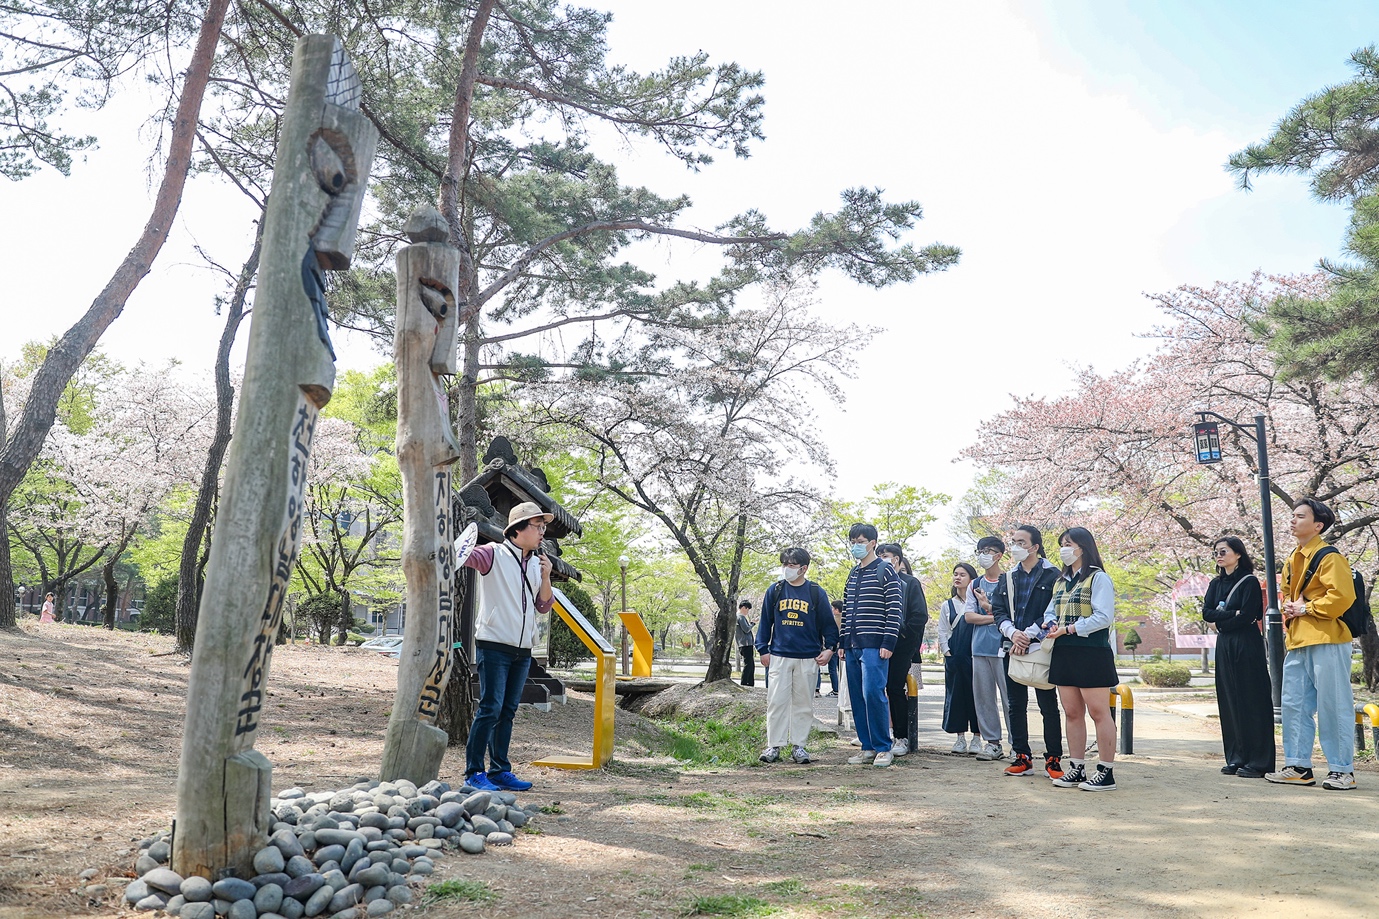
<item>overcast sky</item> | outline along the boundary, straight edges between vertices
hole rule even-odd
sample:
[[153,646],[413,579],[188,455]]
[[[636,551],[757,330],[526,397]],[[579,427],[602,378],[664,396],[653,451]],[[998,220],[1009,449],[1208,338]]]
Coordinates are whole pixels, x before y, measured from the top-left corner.
[[[1066,390],[1076,365],[1111,370],[1128,365],[1153,346],[1138,336],[1159,321],[1144,293],[1268,272],[1306,271],[1339,248],[1346,210],[1312,201],[1298,177],[1268,177],[1246,195],[1222,168],[1230,153],[1265,136],[1273,123],[1306,94],[1348,78],[1347,56],[1379,37],[1379,6],[1358,0],[1326,3],[1051,0],[1044,2],[725,2],[657,4],[619,0],[592,4],[613,10],[612,59],[645,70],[697,49],[766,73],[766,139],[746,161],[725,158],[693,175],[648,145],[608,144],[625,181],[694,197],[693,223],[708,228],[749,207],[761,209],[777,227],[793,227],[836,205],[840,189],[879,185],[891,199],[919,199],[927,213],[911,240],[955,244],[964,250],[959,266],[900,288],[876,292],[830,276],[821,287],[821,311],[837,322],[861,321],[885,330],[863,355],[845,406],[800,406],[800,423],[818,425],[833,447],[838,494],[857,498],[877,482],[894,479],[960,496],[975,471],[953,458],[975,438],[980,420],[1010,405],[1010,395],[1054,395]],[[153,101],[134,88],[107,112],[84,117],[77,126],[100,136],[102,147],[65,178],[50,171],[1,187],[0,274],[6,280],[0,360],[13,359],[23,341],[60,334],[84,311],[142,228],[152,197],[139,125]],[[225,286],[193,250],[197,244],[235,270],[249,249],[249,211],[222,186],[202,176],[191,183],[169,246],[102,343],[108,353],[128,362],[176,357],[193,370],[208,368],[220,333],[212,302]],[[660,243],[646,255],[662,280],[701,273],[708,255],[693,248]],[[382,358],[361,341],[339,347],[341,369],[375,364]]]

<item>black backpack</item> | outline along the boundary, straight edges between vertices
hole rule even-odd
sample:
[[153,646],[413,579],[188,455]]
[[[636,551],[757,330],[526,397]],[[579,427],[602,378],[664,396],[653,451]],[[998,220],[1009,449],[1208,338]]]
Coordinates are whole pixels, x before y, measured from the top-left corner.
[[[1361,574],[1352,570],[1356,600],[1338,619],[1348,628],[1353,638],[1359,638],[1373,627],[1370,607],[1366,598],[1364,582]],[[1300,597],[1316,571],[1322,558],[1329,554],[1339,554],[1339,550],[1332,546],[1325,546],[1315,553],[1306,570],[1297,594]]]

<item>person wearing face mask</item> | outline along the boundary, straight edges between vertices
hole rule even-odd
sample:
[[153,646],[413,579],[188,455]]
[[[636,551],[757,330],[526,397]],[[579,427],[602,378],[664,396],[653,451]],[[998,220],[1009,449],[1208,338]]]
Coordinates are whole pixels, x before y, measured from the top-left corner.
[[[1076,787],[1086,791],[1108,791],[1117,788],[1113,774],[1116,726],[1110,712],[1110,691],[1119,681],[1110,639],[1115,609],[1115,591],[1091,532],[1082,527],[1072,527],[1059,536],[1060,558],[1064,565],[1044,617],[1045,638],[1056,638],[1051,655],[1049,679],[1057,688],[1066,716],[1070,768],[1060,777],[1052,780],[1056,787]],[[1096,774],[1088,779],[1083,759],[1087,738],[1085,715],[1092,715],[1100,760]]]
[[887,543],[878,547],[878,555],[895,569],[901,581],[902,593],[902,621],[893,656],[889,659],[886,691],[889,702],[892,729],[895,740],[891,751],[895,757],[909,754],[907,678],[912,665],[918,657],[929,615],[926,600],[921,583],[909,573],[902,546],[897,543]]
[[1002,583],[1001,559],[1005,551],[1005,544],[999,537],[982,537],[977,544],[977,563],[983,574],[970,589],[965,610],[966,621],[974,627],[972,642],[973,693],[981,735],[986,743],[976,757],[980,761],[995,761],[1005,758],[1002,746],[1002,719],[1009,725],[1009,701],[1003,663],[1002,637],[995,624],[990,597]]
[[862,751],[848,760],[851,765],[872,764],[879,767],[890,766],[893,760],[889,705],[885,692],[888,675],[888,661],[893,655],[900,629],[902,597],[901,582],[895,570],[876,555],[878,533],[874,526],[860,522],[850,528],[851,552],[857,563],[848,576],[844,591],[844,611],[841,628],[841,644],[845,651],[845,668],[854,721]]
[[755,661],[755,656],[753,648],[753,625],[748,617],[752,608],[751,602],[745,599],[739,602],[735,636],[742,662],[740,684],[745,687],[754,687]]
[[838,644],[838,632],[828,597],[822,587],[805,577],[812,557],[804,548],[792,547],[781,552],[779,580],[769,587],[763,599],[755,646],[768,673],[767,690],[767,746],[759,759],[765,763],[777,763],[785,746],[791,747],[790,759],[795,763],[806,764],[812,760],[805,746],[813,721],[813,694],[820,666],[829,663]]
[[1220,771],[1243,778],[1260,778],[1276,769],[1276,753],[1271,693],[1264,642],[1258,625],[1264,614],[1263,594],[1249,553],[1240,538],[1226,535],[1215,542],[1213,552],[1219,575],[1210,583],[1203,601],[1203,618],[1217,629],[1215,683],[1226,764]]
[[[1042,634],[1042,619],[1059,576],[1058,568],[1046,559],[1040,529],[1025,524],[1010,535],[1009,550],[1015,566],[993,591],[991,603],[996,626],[1005,640],[1005,646],[1010,655],[1024,655]],[[1035,773],[1029,736],[1028,717],[1029,687],[1009,679],[1010,656],[1005,661],[1006,685],[1009,701],[1010,738],[1015,760],[1005,771],[1006,776],[1033,777]],[[1056,689],[1035,689],[1035,696],[1043,724],[1044,754],[1044,772],[1051,780],[1062,776],[1062,725]]]
[[[945,695],[942,727],[945,732],[957,735],[951,750],[953,754],[978,754],[983,747],[972,692],[971,636],[974,627],[966,621],[964,612],[970,587],[977,576],[977,570],[964,561],[954,568],[952,596],[939,607],[938,640],[945,667]],[[966,735],[970,731],[972,736],[969,743]]]

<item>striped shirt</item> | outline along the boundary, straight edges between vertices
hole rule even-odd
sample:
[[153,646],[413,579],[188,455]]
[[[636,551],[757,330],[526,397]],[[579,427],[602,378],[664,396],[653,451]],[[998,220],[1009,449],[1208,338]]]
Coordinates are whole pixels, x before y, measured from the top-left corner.
[[883,648],[894,651],[902,619],[902,591],[900,579],[893,568],[885,560],[878,558],[868,565],[854,567],[849,574],[844,591],[844,606],[841,629],[841,644],[844,649]]

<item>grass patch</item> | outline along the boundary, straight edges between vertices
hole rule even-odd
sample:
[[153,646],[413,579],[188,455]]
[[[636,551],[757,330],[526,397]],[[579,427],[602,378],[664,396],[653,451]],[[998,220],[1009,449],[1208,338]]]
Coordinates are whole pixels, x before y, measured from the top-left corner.
[[723,765],[742,766],[759,765],[758,758],[764,742],[764,726],[756,721],[731,722],[714,719],[681,718],[661,725],[664,735],[656,741],[661,754],[690,765]]
[[429,886],[423,896],[423,906],[442,902],[459,901],[477,903],[486,903],[497,899],[497,894],[491,890],[486,882],[473,880],[451,879]]
[[785,795],[737,794],[727,791],[699,791],[680,795],[662,793],[640,794],[629,792],[618,792],[628,803],[639,801],[667,807],[676,807],[707,812],[733,817],[745,817],[786,802]]
[[711,916],[734,917],[762,917],[771,915],[778,911],[777,907],[756,897],[737,895],[714,895],[697,897],[686,908],[686,916]]
[[806,889],[802,881],[794,878],[790,878],[766,883],[761,885],[762,889],[767,892],[778,896],[787,897],[797,896],[804,893]]

